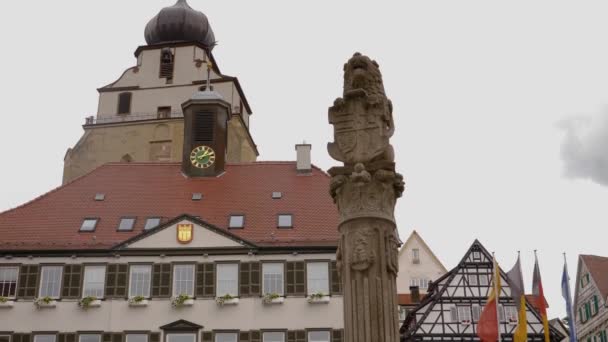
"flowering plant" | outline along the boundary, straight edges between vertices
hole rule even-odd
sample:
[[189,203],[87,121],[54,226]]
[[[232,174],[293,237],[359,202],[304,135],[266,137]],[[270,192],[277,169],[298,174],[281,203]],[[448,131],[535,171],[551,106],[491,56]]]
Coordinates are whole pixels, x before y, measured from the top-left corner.
[[143,296],[139,295],[137,296],[136,296],[129,298],[128,302],[131,304],[135,304],[143,302],[146,298]]
[[224,305],[225,302],[233,299],[238,297],[233,296],[229,294],[225,294],[224,296],[218,297],[216,299],[216,303],[221,306]]
[[1,296],[0,297],[0,303],[4,303],[8,302],[9,299],[7,297]]
[[44,296],[46,297],[39,297],[34,300],[34,305],[38,307],[39,308],[44,305],[47,305],[54,301],[54,299],[48,296]]
[[97,297],[93,296],[87,296],[78,301],[78,306],[84,309],[86,309],[90,307],[91,303],[97,300]]
[[316,300],[321,299],[326,296],[329,295],[324,293],[320,291],[309,295],[307,300],[308,300],[309,303],[313,302]]
[[276,299],[280,298],[281,296],[277,293],[268,293],[264,295],[263,299],[263,303],[267,304],[271,303]]
[[179,307],[183,306],[186,301],[193,298],[186,294],[181,294],[177,296],[176,296],[171,299],[171,305],[176,308]]

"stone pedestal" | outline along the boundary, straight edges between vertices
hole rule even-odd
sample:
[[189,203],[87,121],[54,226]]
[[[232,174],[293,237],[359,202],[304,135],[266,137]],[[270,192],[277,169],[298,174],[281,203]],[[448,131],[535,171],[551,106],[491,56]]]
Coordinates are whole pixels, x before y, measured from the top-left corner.
[[398,248],[400,243],[394,218],[395,201],[402,194],[404,187],[402,176],[395,172],[392,147],[388,142],[393,133],[392,104],[385,95],[378,64],[365,56],[356,53],[344,66],[344,97],[337,99],[329,110],[329,122],[334,125],[334,136],[335,142],[328,144],[328,151],[334,159],[344,162],[343,166],[330,169],[331,180],[330,192],[340,212],[340,239],[337,255],[337,264],[344,291],[345,342],[399,342],[399,335],[396,278],[398,270]]

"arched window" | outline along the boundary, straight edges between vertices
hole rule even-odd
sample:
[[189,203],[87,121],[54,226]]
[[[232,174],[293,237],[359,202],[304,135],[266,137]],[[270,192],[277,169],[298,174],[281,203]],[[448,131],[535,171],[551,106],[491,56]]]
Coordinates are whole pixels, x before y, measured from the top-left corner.
[[170,48],[166,48],[161,51],[160,69],[159,78],[167,78],[167,82],[173,78],[174,58]]
[[118,108],[117,113],[120,114],[129,114],[131,111],[131,103],[132,93],[128,92],[123,92],[125,93],[120,93],[118,97]]

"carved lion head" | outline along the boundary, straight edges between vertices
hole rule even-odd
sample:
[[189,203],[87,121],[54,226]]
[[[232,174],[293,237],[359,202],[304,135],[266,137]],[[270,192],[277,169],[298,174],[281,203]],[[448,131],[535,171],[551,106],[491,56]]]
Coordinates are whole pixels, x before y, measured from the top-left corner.
[[364,89],[368,95],[379,95],[385,97],[385,95],[381,73],[377,62],[357,52],[348,61],[344,66],[344,93],[356,89]]

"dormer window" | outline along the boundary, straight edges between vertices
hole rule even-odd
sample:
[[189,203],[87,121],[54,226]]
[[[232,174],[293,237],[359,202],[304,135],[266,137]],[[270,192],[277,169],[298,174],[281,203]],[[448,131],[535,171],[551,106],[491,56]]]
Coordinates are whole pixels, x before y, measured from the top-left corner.
[[83,221],[81,226],[80,229],[81,232],[91,232],[95,231],[95,230],[98,220],[97,218],[85,218]]
[[172,80],[173,76],[174,64],[174,57],[171,49],[166,48],[161,51],[160,69],[159,78],[166,78],[168,83]]
[[231,215],[229,221],[229,228],[236,229],[240,228],[244,228],[244,220],[245,216],[241,214],[236,214],[238,215]]
[[279,214],[277,217],[277,222],[278,228],[292,228],[293,226],[293,215],[291,214]]
[[132,93],[130,92],[123,92],[118,95],[118,105],[117,112],[119,115],[124,114],[129,114],[131,111]]

